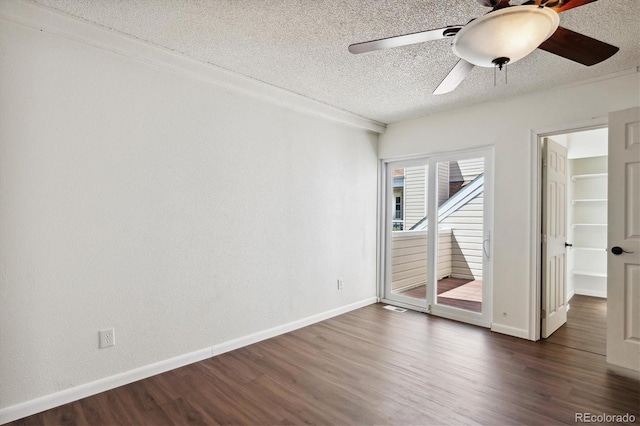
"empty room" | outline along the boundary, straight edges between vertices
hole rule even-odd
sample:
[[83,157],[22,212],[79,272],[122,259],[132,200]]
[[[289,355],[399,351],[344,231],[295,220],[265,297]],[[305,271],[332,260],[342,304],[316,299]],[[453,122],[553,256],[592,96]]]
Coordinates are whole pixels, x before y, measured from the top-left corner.
[[640,3],[636,0],[466,0],[461,2],[332,0],[0,0],[0,425],[303,424],[362,425],[640,423]]

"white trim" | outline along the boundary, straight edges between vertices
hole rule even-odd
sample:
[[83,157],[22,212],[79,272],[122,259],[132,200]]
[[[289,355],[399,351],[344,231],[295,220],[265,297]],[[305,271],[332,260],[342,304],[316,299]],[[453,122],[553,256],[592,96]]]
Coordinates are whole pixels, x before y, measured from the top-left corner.
[[[541,308],[540,304],[541,292],[541,195],[542,162],[541,147],[542,138],[567,133],[602,128],[608,126],[608,116],[601,116],[577,122],[553,125],[531,130],[530,134],[531,152],[531,229],[530,262],[529,324],[528,339],[535,341],[540,339],[540,319]],[[623,74],[640,72],[639,67]]]
[[607,292],[605,291],[591,290],[575,290],[575,294],[580,295],[595,297],[602,298],[607,298]]
[[211,348],[203,349],[121,373],[77,386],[11,406],[0,410],[0,424],[4,424],[27,416],[87,397],[158,374],[206,359],[212,356]]
[[540,322],[541,298],[540,294],[541,288],[541,210],[541,173],[542,163],[541,140],[540,132],[531,131],[531,219],[531,242],[529,259],[531,259],[530,270],[530,299],[528,308],[529,310],[529,332],[528,336],[529,340],[536,341],[540,339]]
[[386,280],[385,275],[387,269],[387,265],[383,260],[383,256],[385,251],[387,235],[385,231],[385,225],[387,218],[387,213],[384,208],[386,204],[387,184],[387,168],[383,161],[378,161],[378,177],[377,200],[377,245],[376,249],[377,283],[377,296],[381,301],[385,295],[385,284]]
[[134,369],[101,379],[1,409],[0,410],[0,424],[4,424],[21,418],[118,387],[200,361],[274,337],[293,331],[378,302],[378,297],[371,297],[360,301],[295,321],[245,336],[189,353]]
[[491,331],[507,335],[524,339],[529,339],[529,330],[525,329],[518,328],[494,323],[491,326]]
[[404,230],[400,231],[394,231],[394,235],[406,237],[421,236],[426,236],[427,232],[426,230]]
[[[604,81],[617,78],[623,76],[631,74],[640,73],[640,65],[632,68],[627,69],[613,73],[574,82],[564,84],[551,89],[548,89],[547,92],[552,91],[587,85],[600,81]],[[565,132],[570,134],[570,131]]]
[[[387,157],[379,157],[383,164],[392,163],[399,163],[411,160],[425,160],[432,158],[436,158],[436,162],[452,155],[456,155],[461,159],[469,159],[477,157],[478,153],[494,148],[494,144],[485,144],[483,145],[479,145],[471,148],[445,151],[430,152],[428,151],[421,153],[399,156]],[[419,162],[415,164],[420,164]]]
[[547,126],[535,129],[532,129],[532,134],[541,137],[549,137],[568,133],[572,133],[582,131],[601,129],[607,127],[608,123],[608,116],[604,115],[585,120],[564,124]]
[[595,173],[593,174],[587,174],[573,175],[571,178],[572,181],[587,179],[599,178],[608,176],[608,173]]
[[584,270],[577,270],[575,269],[571,271],[572,276],[573,275],[587,276],[594,277],[603,278],[607,278],[607,272],[603,272]]
[[295,321],[235,339],[212,347],[212,356],[214,356],[237,349],[280,335],[320,322],[345,313],[379,302],[377,297],[371,297],[360,301]]
[[240,93],[307,114],[343,124],[381,134],[386,131],[386,124],[359,116],[355,114],[249,77],[225,69],[214,65],[198,61],[165,48],[148,43],[132,37],[37,4],[16,0],[2,0],[0,4],[0,20],[11,22],[37,31],[51,34],[107,52],[123,56],[148,65],[169,70],[185,77],[211,84],[224,89]]

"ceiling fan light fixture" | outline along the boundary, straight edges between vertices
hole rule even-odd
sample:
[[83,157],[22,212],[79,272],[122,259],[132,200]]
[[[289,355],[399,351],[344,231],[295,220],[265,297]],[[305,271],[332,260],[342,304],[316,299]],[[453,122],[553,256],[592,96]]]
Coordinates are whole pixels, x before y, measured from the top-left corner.
[[459,57],[476,66],[489,67],[496,66],[495,60],[499,58],[507,58],[509,63],[513,63],[525,57],[535,49],[555,32],[559,24],[559,17],[556,12],[548,8],[532,5],[522,5],[497,10],[489,13],[469,23],[456,34],[452,46],[453,52]]

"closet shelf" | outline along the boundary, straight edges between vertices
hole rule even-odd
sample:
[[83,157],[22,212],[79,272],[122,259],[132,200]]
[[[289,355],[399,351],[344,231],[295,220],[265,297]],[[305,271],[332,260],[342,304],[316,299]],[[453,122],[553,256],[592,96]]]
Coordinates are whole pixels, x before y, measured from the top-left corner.
[[572,270],[572,274],[575,275],[589,276],[596,277],[601,277],[606,278],[608,273],[604,272],[600,272],[583,270]]
[[608,225],[605,223],[574,223],[570,225],[573,227],[579,226],[596,227],[605,227]]
[[572,200],[572,204],[585,203],[605,202],[609,201],[605,198],[606,199],[576,199]]
[[593,174],[586,174],[574,175],[571,177],[572,181],[580,180],[585,179],[590,179],[594,178],[607,177],[609,173],[595,173]]

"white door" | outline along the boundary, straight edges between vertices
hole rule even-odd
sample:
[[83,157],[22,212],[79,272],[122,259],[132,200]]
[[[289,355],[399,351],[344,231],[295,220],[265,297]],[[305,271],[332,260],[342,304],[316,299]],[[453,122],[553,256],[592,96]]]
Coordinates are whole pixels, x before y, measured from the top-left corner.
[[548,138],[544,140],[543,155],[543,218],[542,223],[543,243],[542,254],[543,258],[542,273],[543,280],[542,287],[542,312],[541,337],[547,338],[567,321],[567,273],[566,269],[567,261],[565,244],[567,236],[567,149]]
[[[388,303],[486,327],[490,327],[492,310],[491,267],[491,250],[493,151],[485,148],[466,152],[449,153],[413,160],[390,161],[385,164],[385,177],[384,237],[385,241],[383,255],[384,275],[383,301]],[[402,217],[398,217],[396,199],[400,196],[403,202]]]
[[607,326],[607,362],[640,371],[640,108],[634,108],[611,113],[609,117],[609,136],[608,231]]

